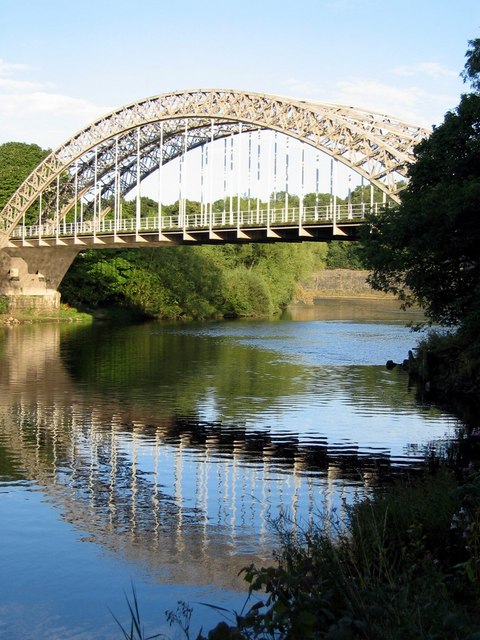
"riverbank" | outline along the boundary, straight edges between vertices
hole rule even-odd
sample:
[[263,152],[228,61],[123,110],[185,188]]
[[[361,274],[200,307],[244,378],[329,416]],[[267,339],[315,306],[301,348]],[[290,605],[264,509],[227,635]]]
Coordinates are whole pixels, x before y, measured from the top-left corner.
[[394,296],[373,290],[366,280],[370,272],[363,270],[332,269],[326,269],[312,274],[311,277],[298,283],[295,292],[293,304],[302,303],[308,305],[314,304],[317,299],[331,297],[369,298],[376,299],[390,299],[395,300]]
[[479,342],[475,331],[471,331],[467,328],[462,328],[455,332],[439,332],[433,331],[417,345],[415,361],[410,362],[409,371],[412,381],[416,383],[419,397],[442,406],[447,406],[467,424],[473,430],[480,430],[480,363]]
[[[374,291],[367,282],[368,271],[341,269],[330,269],[315,272],[306,280],[298,283],[291,305],[300,305],[313,306],[322,298],[374,299],[388,299],[394,301],[396,297]],[[84,313],[64,303],[58,311],[47,310],[4,312],[0,309],[0,325],[8,326],[25,323],[66,321],[71,322],[88,322],[95,320],[122,322],[136,321],[147,318],[153,319],[154,315],[149,316],[141,312],[118,306],[107,306],[88,310]]]
[[317,523],[307,531],[288,530],[282,522],[278,523],[281,544],[275,567],[247,567],[243,572],[254,604],[230,626],[223,622],[208,634],[208,640],[252,640],[256,638],[348,639],[391,640],[415,639],[476,640],[480,637],[480,472],[458,466],[453,470],[444,465],[403,484],[399,483],[352,507],[347,526],[330,521]]
[[29,312],[25,311],[18,311],[14,313],[0,313],[0,326],[14,326],[20,324],[28,324],[54,322],[67,322],[88,323],[94,320],[90,314],[81,312],[66,305],[61,305],[60,309],[54,310]]

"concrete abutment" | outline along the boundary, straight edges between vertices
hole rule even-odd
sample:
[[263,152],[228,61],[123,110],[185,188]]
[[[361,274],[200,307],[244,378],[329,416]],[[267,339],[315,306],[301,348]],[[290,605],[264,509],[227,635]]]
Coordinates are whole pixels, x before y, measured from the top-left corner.
[[9,312],[22,311],[42,311],[55,310],[60,307],[60,295],[58,288],[64,276],[80,249],[69,247],[44,247],[12,248],[0,249],[0,296],[6,298]]

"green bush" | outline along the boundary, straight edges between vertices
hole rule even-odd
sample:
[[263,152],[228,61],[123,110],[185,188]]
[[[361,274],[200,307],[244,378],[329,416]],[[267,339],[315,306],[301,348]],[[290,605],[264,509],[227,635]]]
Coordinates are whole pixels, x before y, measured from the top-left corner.
[[118,307],[166,319],[184,318],[193,319],[205,319],[224,315],[232,317],[265,317],[277,313],[291,301],[298,280],[322,262],[325,250],[323,246],[295,244],[264,245],[251,243],[242,245],[151,248],[139,250],[90,250],[78,256],[60,286],[62,298],[69,305],[88,309]]
[[426,475],[418,479],[401,484],[397,484],[384,495],[380,495],[373,499],[368,499],[356,506],[351,512],[350,529],[352,533],[348,549],[354,554],[356,563],[360,559],[365,569],[374,575],[387,577],[390,572],[399,570],[406,552],[411,550],[413,545],[420,541],[436,557],[445,552],[446,544],[445,531],[448,531],[453,513],[459,508],[459,498],[455,493],[456,483],[452,475],[445,473],[439,473],[434,476]]
[[268,316],[272,315],[274,309],[269,289],[263,277],[260,274],[241,266],[225,273],[223,289],[225,301],[224,304],[224,315],[234,317],[255,317]]
[[345,269],[360,270],[365,268],[361,258],[361,251],[357,243],[345,241],[346,242],[332,242],[328,244],[328,251],[326,259],[326,267],[329,269]]

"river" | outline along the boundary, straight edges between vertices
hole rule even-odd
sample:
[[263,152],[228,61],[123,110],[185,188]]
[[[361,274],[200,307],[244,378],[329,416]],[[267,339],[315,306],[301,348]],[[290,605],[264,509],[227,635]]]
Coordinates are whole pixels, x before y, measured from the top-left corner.
[[251,562],[268,562],[276,542],[272,523],[281,513],[295,525],[305,527],[327,510],[342,518],[346,505],[375,490],[380,481],[409,467],[419,467],[427,451],[442,452],[460,427],[456,419],[439,409],[417,403],[404,371],[384,367],[388,358],[400,363],[419,338],[403,325],[417,315],[400,312],[393,300],[329,300],[310,307],[292,307],[280,320],[172,324],[154,323],[115,326],[99,323],[87,326],[71,324],[25,325],[0,329],[0,637],[27,640],[99,640],[122,637],[114,616],[124,623],[129,621],[126,599],[135,587],[146,632],[174,634],[163,614],[184,600],[194,606],[193,625],[211,628],[221,615],[203,603],[241,610],[246,592],[238,571]]

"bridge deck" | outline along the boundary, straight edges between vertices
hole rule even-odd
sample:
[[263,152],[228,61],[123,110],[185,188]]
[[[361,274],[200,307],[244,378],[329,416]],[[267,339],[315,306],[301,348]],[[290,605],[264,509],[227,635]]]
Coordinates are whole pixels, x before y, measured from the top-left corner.
[[93,221],[61,222],[57,224],[51,221],[30,226],[19,226],[12,233],[7,246],[14,247],[63,246],[82,246],[95,248],[128,246],[182,244],[213,244],[249,242],[265,242],[284,241],[288,242],[342,240],[356,240],[359,227],[365,223],[365,214],[372,209],[364,205],[349,205],[343,204],[336,207],[310,207],[276,210],[228,211],[218,212],[206,211],[202,213],[171,216],[138,217],[118,220],[109,218]]

